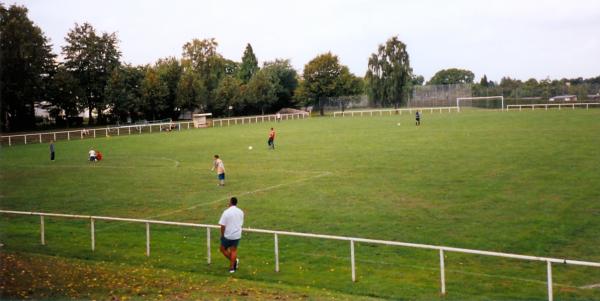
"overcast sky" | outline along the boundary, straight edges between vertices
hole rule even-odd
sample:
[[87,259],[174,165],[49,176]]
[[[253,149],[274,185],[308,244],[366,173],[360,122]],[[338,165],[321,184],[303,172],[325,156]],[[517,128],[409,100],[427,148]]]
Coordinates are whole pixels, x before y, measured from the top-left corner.
[[[288,58],[299,72],[310,59],[321,53],[331,51],[357,75],[362,76],[366,72],[368,56],[382,43],[396,34],[407,46],[413,71],[428,79],[438,70],[452,67],[470,69],[479,78],[484,74],[495,81],[506,75],[521,79],[535,78],[590,77],[600,76],[600,0],[545,1],[525,0],[471,0],[447,1],[419,0],[412,1],[344,0],[289,1],[281,0],[218,0],[214,1],[154,0],[106,0],[98,1],[76,0],[18,0],[17,4],[25,5],[29,10],[29,16],[44,32],[54,45],[55,52],[59,53],[66,34],[77,23],[89,22],[100,32],[117,32],[122,53],[122,61],[134,64],[154,63],[158,58],[170,56],[181,57],[182,44],[195,38],[216,38],[219,44],[218,51],[227,58],[240,61],[246,42],[251,44],[260,63],[278,58]],[[13,4],[11,0],[5,0],[5,4]]]

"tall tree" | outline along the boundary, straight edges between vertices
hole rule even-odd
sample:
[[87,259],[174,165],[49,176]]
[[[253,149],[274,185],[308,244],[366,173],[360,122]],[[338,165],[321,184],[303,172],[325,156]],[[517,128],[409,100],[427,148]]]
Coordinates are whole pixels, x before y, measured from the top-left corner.
[[367,93],[371,101],[376,104],[385,105],[393,104],[396,108],[403,102],[407,100],[411,88],[412,70],[410,66],[409,57],[405,44],[396,37],[392,37],[386,41],[386,43],[378,46],[377,53],[372,53],[368,61],[368,69],[365,77],[367,82]]
[[206,88],[197,73],[195,73],[193,69],[184,66],[183,72],[177,86],[177,93],[176,104],[178,108],[187,110],[192,112],[197,109],[201,109],[202,110],[206,108],[206,103],[208,96],[208,92]]
[[160,115],[167,107],[166,99],[169,93],[167,84],[160,80],[156,68],[150,67],[146,69],[146,73],[141,85],[141,94],[143,107],[146,119],[150,118],[153,120],[164,117]]
[[252,46],[248,43],[243,54],[242,61],[238,73],[239,78],[243,83],[247,83],[252,77],[259,69],[257,59],[253,51]]
[[167,88],[167,94],[164,101],[165,106],[160,115],[174,119],[178,119],[180,112],[177,107],[176,103],[177,93],[177,88],[182,72],[182,67],[178,60],[173,57],[163,59],[159,59],[155,66],[159,79]]
[[106,105],[111,111],[114,119],[121,121],[137,120],[142,110],[141,95],[141,90],[142,82],[145,77],[146,72],[144,67],[137,67],[129,65],[123,65],[118,68],[114,69],[108,81],[105,93]]
[[50,79],[51,82],[47,99],[50,104],[46,108],[54,118],[58,121],[64,113],[64,117],[73,117],[78,115],[83,108],[79,100],[83,96],[83,92],[79,85],[79,81],[65,68],[63,64],[59,64]]
[[293,97],[295,91],[298,86],[298,75],[295,69],[291,65],[289,60],[278,59],[271,62],[265,62],[261,71],[264,71],[276,86],[276,93],[277,99],[273,109],[278,110],[287,107],[294,107],[296,104]]
[[322,103],[324,97],[342,96],[341,82],[341,78],[343,67],[339,62],[338,57],[330,52],[319,55],[306,64],[303,71],[303,92],[315,104],[319,106],[321,115],[324,116],[324,109]]
[[22,6],[12,5],[8,9],[0,2],[0,127],[2,131],[32,129],[35,125],[35,119],[34,102],[42,100],[49,83],[48,79],[54,68],[53,63],[54,56],[51,52],[51,46],[40,28],[35,25],[27,16],[28,10]]
[[221,81],[216,91],[215,100],[215,104],[214,106],[215,110],[212,114],[219,115],[229,115],[235,112],[244,112],[244,105],[242,97],[242,84],[241,80],[236,77],[232,76],[225,76]]
[[474,74],[469,70],[453,68],[448,69],[444,69],[437,72],[430,80],[427,84],[436,85],[461,84],[472,84],[474,80]]
[[[182,64],[189,67],[203,87],[204,93],[202,102],[203,106],[190,108],[188,109],[199,109],[203,111],[207,110],[210,111],[214,102],[214,95],[220,81],[227,73],[229,64],[217,51],[218,44],[215,39],[205,39],[203,40],[195,39],[183,45],[183,59]],[[190,104],[199,104],[198,100],[187,103]]]
[[274,104],[277,99],[277,83],[277,79],[269,76],[264,70],[261,70],[252,77],[245,88],[243,97],[244,97],[247,108],[253,112],[264,114],[267,109]]
[[74,28],[68,33],[66,39],[67,45],[63,46],[62,48],[65,59],[65,65],[74,75],[79,81],[81,86],[84,91],[83,99],[82,99],[89,111],[89,123],[93,123],[92,111],[97,108],[98,116],[101,120],[103,108],[99,105],[105,102],[104,92],[109,78],[113,70],[119,66],[119,59],[121,54],[118,48],[118,40],[115,33],[103,33],[98,35],[92,25],[85,23],[81,25],[75,24]]

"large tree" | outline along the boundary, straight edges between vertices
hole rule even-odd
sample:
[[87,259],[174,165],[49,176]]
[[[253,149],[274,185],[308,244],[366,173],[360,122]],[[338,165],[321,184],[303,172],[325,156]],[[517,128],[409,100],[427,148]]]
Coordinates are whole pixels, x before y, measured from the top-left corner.
[[65,68],[63,64],[59,64],[53,73],[50,78],[51,82],[49,86],[47,99],[50,104],[45,107],[57,121],[62,117],[63,113],[66,118],[77,116],[83,109],[79,100],[83,96],[83,92],[79,85],[79,81]]
[[287,107],[294,107],[296,104],[293,97],[298,84],[298,75],[295,69],[291,65],[289,60],[278,59],[274,61],[264,63],[262,71],[267,75],[276,86],[276,94],[277,100],[273,105],[273,109],[278,110]]
[[181,65],[177,59],[173,57],[163,59],[159,59],[155,66],[159,80],[167,87],[167,93],[165,97],[163,110],[161,111],[161,115],[174,119],[179,118],[180,111],[178,110],[176,102],[177,98],[177,87],[183,70]]
[[142,82],[145,77],[146,72],[144,67],[138,67],[127,65],[123,65],[118,68],[114,69],[108,81],[105,93],[106,102],[106,106],[110,108],[113,118],[119,121],[137,120],[142,110],[141,95],[141,90]]
[[[185,67],[191,69],[185,71],[193,72],[195,77],[201,84],[205,90],[203,95],[204,99],[200,102],[196,101],[188,102],[188,104],[198,104],[202,103],[202,106],[196,107],[187,107],[191,110],[198,109],[202,111],[210,111],[214,102],[214,95],[219,83],[223,76],[227,75],[232,66],[217,52],[218,43],[213,39],[203,39],[205,40],[194,39],[183,46],[183,63]],[[189,77],[185,79],[189,82]]]
[[331,97],[343,95],[341,75],[342,76],[343,67],[339,62],[338,57],[330,52],[319,55],[306,64],[303,71],[303,86],[302,90],[305,94],[307,98],[311,99],[313,104],[317,105],[320,109],[320,114],[324,116],[324,109],[321,101],[326,97]]
[[444,69],[437,72],[430,80],[427,84],[436,85],[461,84],[472,84],[474,80],[474,74],[469,70],[460,69],[454,68]]
[[194,70],[189,67],[184,66],[183,72],[178,83],[177,90],[176,104],[178,108],[194,112],[193,111],[197,109],[203,109],[207,107],[206,102],[208,98],[208,92],[205,86],[201,80],[198,74],[194,72]]
[[51,52],[51,47],[41,29],[34,24],[27,16],[28,10],[22,6],[12,5],[8,9],[0,2],[0,127],[2,131],[32,129],[35,125],[35,112],[34,108],[35,102],[40,101],[46,94],[50,76],[54,69],[53,62],[54,56]]
[[367,84],[367,93],[371,101],[375,104],[384,106],[392,104],[396,107],[407,100],[411,88],[412,74],[412,69],[410,66],[409,56],[405,44],[396,37],[392,37],[386,41],[386,43],[378,46],[377,53],[372,53],[368,61],[368,69],[365,77]]
[[236,77],[228,75],[222,79],[216,91],[215,96],[215,101],[213,114],[218,115],[229,115],[235,112],[244,112],[245,103],[243,103],[242,92],[242,84],[241,80]]
[[146,70],[145,76],[141,84],[141,89],[142,103],[146,119],[156,120],[165,116],[160,115],[168,106],[166,99],[169,93],[168,87],[166,83],[160,80],[157,69],[149,66]]
[[84,102],[89,111],[89,123],[93,123],[92,112],[96,108],[100,119],[102,116],[102,112],[104,108],[99,106],[105,102],[104,93],[109,78],[115,68],[119,66],[119,59],[121,54],[118,48],[118,40],[115,33],[107,33],[97,34],[95,29],[88,22],[81,25],[75,24],[74,28],[68,33],[66,39],[67,45],[62,47],[66,68],[73,73],[78,80],[84,92],[82,101]]
[[253,76],[245,87],[243,95],[246,105],[246,111],[252,113],[259,113],[263,114],[274,104],[277,99],[277,79],[270,76],[263,69]]
[[238,73],[239,78],[243,83],[247,83],[252,77],[259,69],[257,59],[253,51],[252,46],[248,43],[243,54],[242,61]]

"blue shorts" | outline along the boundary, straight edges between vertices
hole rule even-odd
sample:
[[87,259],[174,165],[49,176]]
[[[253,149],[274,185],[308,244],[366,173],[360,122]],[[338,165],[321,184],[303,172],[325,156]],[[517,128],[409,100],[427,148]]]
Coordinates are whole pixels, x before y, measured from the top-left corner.
[[230,240],[224,237],[221,237],[221,246],[222,246],[226,249],[230,248],[231,247],[237,247],[239,244],[240,239],[234,240]]
[[223,172],[222,174],[218,174],[218,179],[221,180],[225,180],[225,175]]

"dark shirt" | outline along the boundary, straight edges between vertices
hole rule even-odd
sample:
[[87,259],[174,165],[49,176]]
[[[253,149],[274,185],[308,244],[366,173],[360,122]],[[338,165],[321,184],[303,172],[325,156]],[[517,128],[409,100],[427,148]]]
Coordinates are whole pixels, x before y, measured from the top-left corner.
[[50,152],[55,152],[55,147],[53,143],[51,143],[50,146]]

